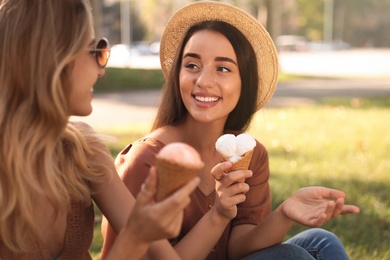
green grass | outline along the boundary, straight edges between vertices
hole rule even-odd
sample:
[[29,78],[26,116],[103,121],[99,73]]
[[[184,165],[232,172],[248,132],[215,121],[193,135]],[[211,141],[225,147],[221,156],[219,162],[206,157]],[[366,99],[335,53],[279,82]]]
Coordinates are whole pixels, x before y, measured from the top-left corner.
[[161,88],[164,82],[164,78],[161,69],[140,69],[118,68],[106,68],[104,77],[99,78],[94,87],[95,92],[108,92],[129,90],[142,89],[152,89]]
[[[323,101],[319,104],[311,106],[294,108],[266,108],[258,112],[251,125],[249,132],[266,146],[269,152],[270,158],[271,177],[270,182],[273,198],[273,208],[277,207],[280,203],[300,188],[305,186],[320,185],[343,190],[347,195],[346,203],[358,205],[361,210],[361,214],[344,216],[326,223],[323,227],[338,235],[346,247],[351,259],[390,259],[390,136],[390,96],[374,99],[335,99]],[[104,132],[118,137],[118,142],[110,144],[110,149],[114,156],[128,143],[133,141],[145,134],[148,128],[144,126],[137,127],[131,126],[120,129],[100,129]],[[94,243],[91,250],[97,260],[101,244],[100,223],[96,222],[96,226]],[[307,228],[295,224],[286,238],[291,236]]]
[[[115,92],[144,89],[160,89],[163,85],[165,81],[161,69],[144,69],[122,68],[106,68],[104,77],[99,78],[94,87],[94,92]],[[279,82],[297,79],[301,79],[305,78],[307,79],[312,77],[290,75],[281,73],[279,76]]]

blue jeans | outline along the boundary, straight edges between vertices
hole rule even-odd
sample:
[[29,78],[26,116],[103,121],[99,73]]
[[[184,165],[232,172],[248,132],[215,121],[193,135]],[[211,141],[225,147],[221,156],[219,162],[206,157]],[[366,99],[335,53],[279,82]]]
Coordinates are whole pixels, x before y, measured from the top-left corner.
[[315,259],[320,260],[345,260],[349,259],[344,247],[338,237],[332,233],[320,228],[313,228],[300,233],[281,244],[276,245],[256,252],[244,258],[244,260],[270,259],[281,260],[311,260]]

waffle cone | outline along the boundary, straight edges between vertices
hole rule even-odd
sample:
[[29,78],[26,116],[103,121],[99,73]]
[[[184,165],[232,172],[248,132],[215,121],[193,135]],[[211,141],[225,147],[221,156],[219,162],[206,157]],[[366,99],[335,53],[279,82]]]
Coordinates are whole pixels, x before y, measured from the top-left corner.
[[166,160],[158,157],[156,159],[156,165],[158,173],[158,180],[156,198],[157,202],[162,200],[169,196],[177,190],[186,184],[191,180],[197,176],[199,171],[203,168],[203,166],[195,168],[189,168]]
[[[234,163],[233,164],[229,171],[230,172],[238,170],[247,170],[249,166],[252,157],[253,151],[253,149],[245,153],[245,154],[241,159]],[[228,161],[229,159],[225,157],[222,157],[223,162],[224,161]],[[245,178],[241,178],[243,179],[239,179],[238,182],[244,182],[245,180]]]

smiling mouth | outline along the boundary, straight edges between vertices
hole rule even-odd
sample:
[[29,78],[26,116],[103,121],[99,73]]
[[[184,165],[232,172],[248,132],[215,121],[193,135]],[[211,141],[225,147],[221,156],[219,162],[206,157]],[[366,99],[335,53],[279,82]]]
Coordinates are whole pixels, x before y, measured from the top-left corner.
[[208,97],[194,96],[195,100],[202,102],[215,102],[219,100],[221,98],[217,97]]

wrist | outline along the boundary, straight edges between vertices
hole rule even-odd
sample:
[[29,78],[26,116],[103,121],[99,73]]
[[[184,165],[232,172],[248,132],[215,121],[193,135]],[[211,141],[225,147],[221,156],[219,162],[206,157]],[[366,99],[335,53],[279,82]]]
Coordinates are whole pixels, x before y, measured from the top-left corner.
[[284,202],[278,207],[277,207],[275,211],[279,217],[280,221],[283,221],[283,223],[292,225],[294,222],[285,212],[284,207],[283,209],[284,205],[285,202]]
[[210,218],[213,224],[219,226],[226,226],[231,220],[232,219],[224,215],[219,213],[217,209],[213,207],[213,208],[210,209],[208,213],[210,214]]
[[144,255],[145,255],[151,243],[144,241],[140,240],[139,237],[130,230],[126,230],[126,228],[121,230],[118,236],[112,249],[109,254],[109,259],[114,259],[118,260],[125,259],[140,259]]

